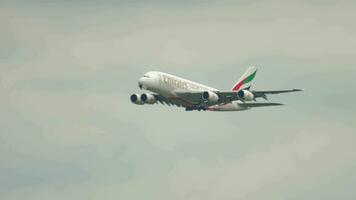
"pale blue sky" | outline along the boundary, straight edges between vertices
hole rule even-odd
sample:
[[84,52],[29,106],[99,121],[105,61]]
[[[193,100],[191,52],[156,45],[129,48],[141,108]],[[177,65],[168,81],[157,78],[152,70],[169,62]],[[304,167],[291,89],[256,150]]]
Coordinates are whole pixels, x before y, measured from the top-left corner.
[[[248,1],[149,1],[32,1],[0,1],[0,199],[189,199],[252,199],[356,199],[353,187],[356,183],[356,132],[355,122],[356,48],[355,3],[351,1]],[[305,88],[304,93],[270,96],[270,101],[285,103],[283,107],[254,109],[244,112],[217,113],[209,112],[186,112],[180,108],[157,105],[138,106],[130,103],[129,94],[139,92],[137,81],[146,71],[159,70],[174,74],[225,90],[229,89],[250,64],[260,67],[253,85],[254,89],[272,89]]]

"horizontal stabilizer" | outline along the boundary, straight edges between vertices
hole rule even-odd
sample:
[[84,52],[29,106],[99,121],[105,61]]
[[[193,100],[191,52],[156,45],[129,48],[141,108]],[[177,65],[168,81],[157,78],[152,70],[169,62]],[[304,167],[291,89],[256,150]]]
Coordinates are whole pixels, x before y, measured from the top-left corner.
[[247,107],[258,107],[273,106],[280,106],[285,104],[275,103],[239,103],[240,106]]

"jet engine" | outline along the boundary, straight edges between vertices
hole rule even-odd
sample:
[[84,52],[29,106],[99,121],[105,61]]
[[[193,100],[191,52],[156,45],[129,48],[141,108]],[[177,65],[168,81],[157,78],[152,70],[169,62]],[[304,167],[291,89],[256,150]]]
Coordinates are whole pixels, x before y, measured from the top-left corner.
[[247,101],[251,101],[254,100],[254,94],[248,90],[242,90],[238,91],[238,97],[242,99],[243,100]]
[[138,94],[132,94],[130,97],[131,102],[138,105],[143,105],[144,103],[145,102],[141,101],[141,97],[140,99]]
[[142,102],[149,104],[153,104],[157,102],[157,101],[154,95],[150,94],[143,93],[145,94],[141,94],[140,98]]
[[216,93],[209,91],[204,91],[202,95],[203,100],[205,100],[211,103],[215,103],[218,102],[219,98],[219,97]]

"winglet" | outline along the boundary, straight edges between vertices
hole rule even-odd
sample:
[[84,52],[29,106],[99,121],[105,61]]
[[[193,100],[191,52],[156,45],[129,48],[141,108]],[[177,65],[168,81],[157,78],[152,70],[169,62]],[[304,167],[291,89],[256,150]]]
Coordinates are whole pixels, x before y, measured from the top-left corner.
[[298,91],[304,91],[304,89],[294,89],[292,90],[297,92]]

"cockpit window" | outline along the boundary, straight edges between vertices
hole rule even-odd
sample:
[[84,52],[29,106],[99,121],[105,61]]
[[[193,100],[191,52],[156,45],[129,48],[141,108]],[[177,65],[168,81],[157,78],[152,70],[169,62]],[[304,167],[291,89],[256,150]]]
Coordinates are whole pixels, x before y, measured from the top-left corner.
[[152,72],[148,72],[144,74],[143,77],[150,78],[154,77],[154,74]]

